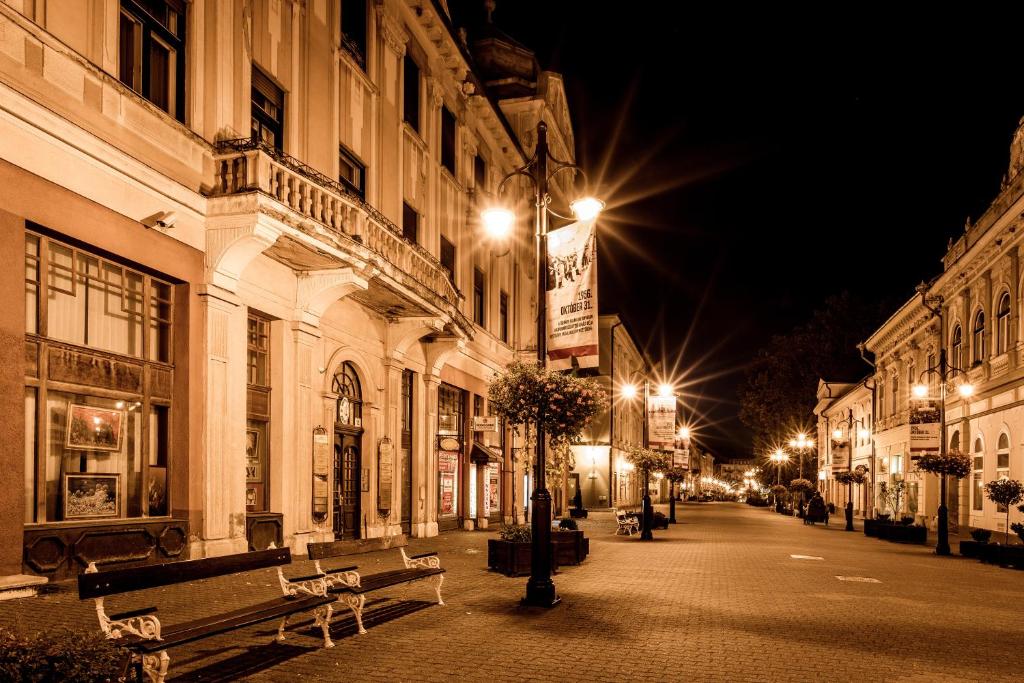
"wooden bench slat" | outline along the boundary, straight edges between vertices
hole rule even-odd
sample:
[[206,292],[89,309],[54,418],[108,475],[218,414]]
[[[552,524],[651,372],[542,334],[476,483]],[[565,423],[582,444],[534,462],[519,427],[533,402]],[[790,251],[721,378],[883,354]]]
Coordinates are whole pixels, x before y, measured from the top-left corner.
[[337,568],[333,569],[325,570],[324,574],[332,574],[346,572],[350,571],[354,571],[358,569],[358,565],[353,565],[351,566]]
[[439,554],[435,551],[427,552],[415,555],[409,556],[409,559],[416,559],[433,556],[437,556]]
[[312,575],[296,577],[286,577],[286,580],[290,582],[302,582],[322,578],[324,574],[312,574]]
[[287,564],[291,563],[290,548],[281,548],[233,555],[167,563],[166,564],[78,574],[79,599],[94,598],[138,590],[169,585]]
[[163,640],[157,641],[142,640],[129,641],[129,647],[146,652],[151,652],[175,647],[218,634],[277,619],[296,612],[305,611],[332,602],[335,598],[324,596],[308,596],[300,598],[288,598],[282,597],[229,612],[166,627],[162,631]]
[[361,577],[360,586],[355,587],[341,586],[336,586],[329,589],[329,593],[339,593],[348,592],[356,594],[361,594],[388,587],[393,586],[444,573],[444,568],[428,568],[426,569],[406,569],[390,571]]
[[108,618],[113,621],[128,619],[134,617],[143,616],[157,613],[157,607],[153,606],[152,607],[148,607],[109,615]]

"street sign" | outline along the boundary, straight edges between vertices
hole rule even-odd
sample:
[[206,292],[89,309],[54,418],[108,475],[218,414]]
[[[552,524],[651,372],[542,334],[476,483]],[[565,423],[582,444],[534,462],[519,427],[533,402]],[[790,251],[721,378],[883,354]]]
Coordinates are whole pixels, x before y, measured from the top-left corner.
[[472,418],[472,431],[477,432],[497,432],[500,430],[499,419],[498,417],[482,417],[476,416]]

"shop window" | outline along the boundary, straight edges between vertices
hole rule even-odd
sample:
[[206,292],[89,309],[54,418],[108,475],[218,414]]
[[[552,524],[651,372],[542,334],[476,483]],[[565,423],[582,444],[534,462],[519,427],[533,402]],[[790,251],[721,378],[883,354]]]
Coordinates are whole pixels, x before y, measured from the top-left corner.
[[339,146],[339,182],[347,191],[361,199],[365,199],[365,165],[353,154],[344,147]]
[[417,63],[410,55],[406,54],[403,61],[403,77],[404,81],[403,98],[403,120],[418,133],[420,133],[420,69]]
[[1009,328],[1010,314],[1010,297],[1009,293],[1003,293],[998,303],[996,318],[996,330],[997,334],[996,345],[996,355],[1001,354],[1006,352],[1008,348],[1010,326]]
[[984,499],[984,484],[983,480],[984,460],[984,453],[982,440],[978,437],[974,443],[973,469],[972,478],[972,510],[978,512],[983,511]]
[[415,209],[407,203],[403,203],[403,210],[402,233],[404,238],[411,243],[418,243],[419,229],[419,216]]
[[452,282],[455,283],[456,257],[456,249],[455,245],[442,235],[440,239],[440,262],[442,267],[445,271]]
[[[1010,439],[1006,432],[1000,434],[997,444],[996,459],[996,479],[1009,479]],[[997,505],[997,512],[1004,514],[1007,510],[1005,505]]]
[[283,150],[284,104],[284,92],[270,78],[257,68],[253,66],[252,77],[251,100],[251,137],[279,151]]
[[269,466],[271,419],[270,411],[271,399],[271,350],[270,345],[271,319],[250,310],[247,322],[247,395],[246,460],[246,511],[251,512],[261,512],[269,510]]
[[[105,520],[169,515],[168,486],[171,451],[170,429],[173,400],[165,388],[173,385],[172,345],[173,286],[167,281],[74,246],[29,231],[26,236],[26,330],[37,357],[51,359],[25,380],[25,523]],[[159,371],[162,390],[154,397],[152,377]],[[42,272],[46,278],[45,297],[40,296]]]
[[438,389],[438,519],[456,520],[458,516],[460,495],[459,482],[460,463],[464,445],[464,416],[465,392],[459,388],[443,383]]
[[367,0],[342,0],[340,17],[341,45],[357,62],[365,71],[366,65],[367,27]]
[[121,0],[119,17],[118,76],[120,81],[169,114],[183,122],[184,79],[185,13],[184,0]]
[[480,269],[474,269],[473,300],[473,321],[480,326],[485,326],[485,277],[483,273]]
[[447,106],[441,106],[441,164],[446,169],[454,176],[456,172],[456,119],[453,113],[449,110]]
[[509,339],[508,295],[503,290],[499,295],[499,330],[500,338],[502,342],[508,343]]
[[336,424],[356,428],[362,428],[362,398],[361,385],[354,367],[351,363],[345,362],[339,368],[332,379],[332,391],[338,395],[337,405]]

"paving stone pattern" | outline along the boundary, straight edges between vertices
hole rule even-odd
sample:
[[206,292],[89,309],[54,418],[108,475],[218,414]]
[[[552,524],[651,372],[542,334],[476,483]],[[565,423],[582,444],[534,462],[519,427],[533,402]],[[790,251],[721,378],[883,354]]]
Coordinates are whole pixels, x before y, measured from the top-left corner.
[[[655,533],[654,542],[614,535],[610,515],[581,523],[591,541],[591,555],[581,566],[563,568],[554,578],[564,603],[551,611],[519,608],[526,578],[511,579],[486,571],[486,542],[493,532],[453,532],[434,539],[412,539],[410,552],[438,551],[448,572],[444,587],[445,608],[427,602],[433,592],[424,582],[370,596],[367,604],[366,635],[358,636],[347,608],[339,605],[331,633],[338,647],[324,651],[309,618],[297,618],[285,643],[273,643],[274,623],[206,640],[171,652],[171,675],[179,681],[287,681],[310,680],[355,681],[960,681],[1020,680],[1021,653],[1024,646],[1024,572],[982,565],[973,559],[935,557],[927,547],[897,545],[842,531],[842,525],[808,527],[770,511],[726,502],[682,505],[679,524]],[[110,612],[156,603],[167,622],[200,617],[276,595],[279,591],[274,572],[267,570],[161,589],[109,600]],[[0,623],[28,629],[68,622],[97,627],[92,602],[79,602],[71,582],[44,596],[0,603]],[[366,574],[401,566],[397,549],[337,560],[332,566],[357,562]],[[293,575],[310,573],[312,562],[298,561],[288,570]],[[837,580],[837,576],[872,578],[881,583]],[[821,561],[794,560],[791,555],[823,557]]]

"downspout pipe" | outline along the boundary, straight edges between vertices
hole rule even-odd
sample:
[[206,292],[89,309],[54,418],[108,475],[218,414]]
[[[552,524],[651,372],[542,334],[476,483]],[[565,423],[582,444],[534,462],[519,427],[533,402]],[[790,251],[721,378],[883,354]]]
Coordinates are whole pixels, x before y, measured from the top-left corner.
[[[868,498],[868,504],[869,510],[864,511],[865,518],[874,517],[874,502],[876,483],[876,457],[874,436],[878,417],[877,412],[877,398],[876,394],[877,384],[873,377],[864,379],[862,384],[871,390],[872,402],[872,416],[870,434],[871,443],[870,460],[870,486]],[[876,364],[866,356],[864,343],[859,343],[857,347],[862,360],[874,370],[878,370]],[[852,449],[851,451],[851,466],[852,464]]]

